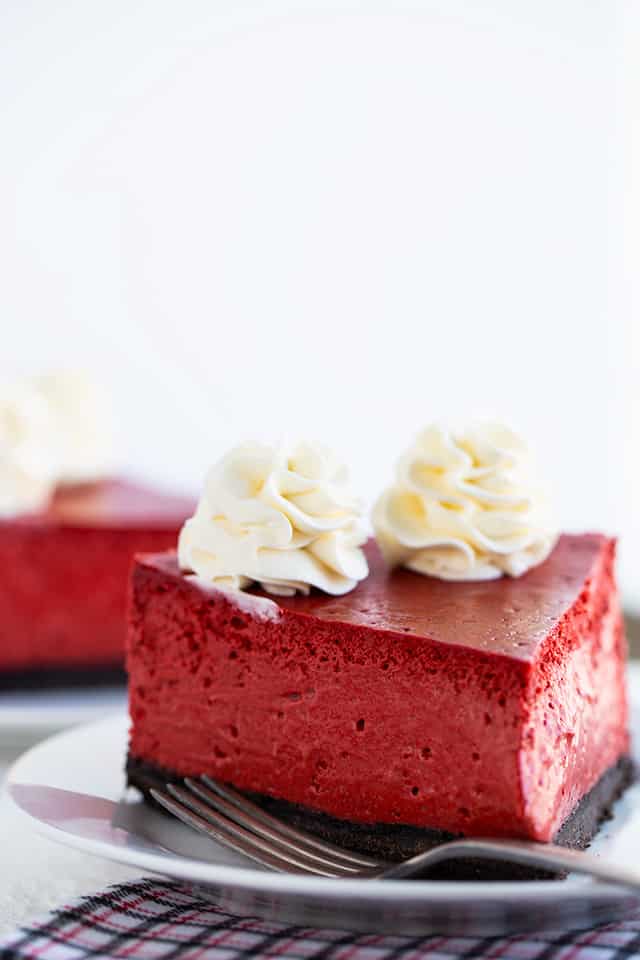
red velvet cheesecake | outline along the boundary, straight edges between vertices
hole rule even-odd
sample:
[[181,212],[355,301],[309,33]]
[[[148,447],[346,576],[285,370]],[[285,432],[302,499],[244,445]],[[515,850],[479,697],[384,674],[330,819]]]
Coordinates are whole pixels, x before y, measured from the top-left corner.
[[[270,596],[254,586],[245,591],[219,589],[198,577],[180,572],[175,552],[138,556],[133,569],[128,647],[132,725],[128,766],[129,782],[145,791],[157,783],[205,773],[229,782],[310,830],[354,848],[396,859],[456,835],[507,836],[585,846],[629,778],[624,634],[614,574],[615,542],[598,534],[563,535],[547,559],[520,577],[451,583],[404,569],[388,570],[373,542],[366,549],[371,574],[346,595]],[[86,577],[85,592],[96,582]]]
[[140,550],[160,551],[175,546],[178,530],[193,508],[193,502],[118,478],[57,488],[51,500],[40,512],[0,518],[0,686],[7,688],[81,682],[106,682],[123,677],[127,577],[134,552]]

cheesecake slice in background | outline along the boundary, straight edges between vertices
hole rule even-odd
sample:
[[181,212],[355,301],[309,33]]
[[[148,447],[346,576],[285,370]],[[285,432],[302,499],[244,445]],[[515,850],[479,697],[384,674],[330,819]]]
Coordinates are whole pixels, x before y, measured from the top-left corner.
[[59,372],[0,384],[0,690],[123,681],[126,591],[129,568],[134,553],[139,550],[163,550],[175,546],[180,528],[195,506],[190,500],[127,479],[113,464],[113,425],[103,392],[82,372]]
[[123,479],[110,479],[58,488],[46,506],[38,512],[0,520],[0,689],[110,683],[124,680],[124,658],[127,582],[133,555],[138,550],[165,550],[175,546],[180,527],[193,507],[191,500]]

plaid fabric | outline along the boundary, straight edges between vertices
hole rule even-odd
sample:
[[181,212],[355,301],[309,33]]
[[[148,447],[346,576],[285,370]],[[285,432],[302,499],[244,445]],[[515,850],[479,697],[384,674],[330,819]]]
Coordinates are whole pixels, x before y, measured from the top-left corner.
[[246,957],[277,957],[295,960],[402,960],[466,958],[477,960],[617,960],[640,957],[640,916],[627,922],[602,926],[589,931],[549,933],[501,938],[486,938],[430,936],[417,938],[349,933],[345,931],[288,926],[258,919],[234,917],[212,906],[187,885],[143,879],[136,883],[116,886],[58,910],[39,923],[22,928],[0,943],[0,960],[35,958],[42,960],[83,960],[87,958],[134,958],[138,960],[229,960]]

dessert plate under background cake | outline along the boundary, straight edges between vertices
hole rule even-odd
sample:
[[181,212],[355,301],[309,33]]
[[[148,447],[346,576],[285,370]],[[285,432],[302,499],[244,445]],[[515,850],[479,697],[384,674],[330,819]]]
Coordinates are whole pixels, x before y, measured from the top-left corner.
[[[638,898],[609,886],[574,876],[562,881],[498,883],[462,883],[419,881],[338,881],[267,872],[208,841],[174,821],[136,802],[119,803],[116,809],[101,801],[78,806],[56,790],[76,791],[117,802],[124,796],[123,756],[127,740],[127,719],[121,716],[58,735],[29,751],[14,766],[9,777],[9,795],[40,832],[75,848],[150,872],[195,882],[224,909],[299,924],[416,935],[431,931],[486,935],[546,928],[579,928],[619,918],[638,906]],[[615,807],[614,819],[602,827],[590,851],[604,854],[618,864],[636,865],[640,857],[640,786],[629,789]],[[630,666],[632,732],[636,745],[640,734],[640,666]],[[114,812],[118,823],[127,825],[127,832],[113,824]]]
[[121,711],[126,708],[127,697],[125,687],[121,684],[111,686],[91,687],[78,687],[70,689],[0,691],[0,752],[5,751],[10,754],[12,760],[16,755],[16,750],[24,750],[47,737],[72,727],[93,722]]

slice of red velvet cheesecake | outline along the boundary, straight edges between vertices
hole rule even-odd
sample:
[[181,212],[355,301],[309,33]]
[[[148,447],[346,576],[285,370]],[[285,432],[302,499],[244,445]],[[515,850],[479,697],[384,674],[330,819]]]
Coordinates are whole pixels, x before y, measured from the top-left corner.
[[267,805],[341,844],[398,858],[455,834],[520,837],[585,846],[629,778],[624,636],[613,571],[614,543],[601,535],[563,535],[547,560],[520,578],[454,584],[408,571],[388,571],[374,544],[367,549],[371,575],[345,596],[312,595],[274,598],[256,590],[241,593],[222,590],[180,572],[175,553],[138,558],[133,571],[128,657],[132,726],[128,770],[129,782],[142,788],[187,775],[207,773],[262,798]]
[[280,814],[339,843],[390,858],[403,857],[457,835],[501,836],[586,845],[629,778],[624,636],[614,575],[615,542],[599,534],[557,536],[529,470],[523,445],[512,432],[490,423],[456,431],[428,427],[399,462],[395,482],[380,498],[372,515],[380,547],[365,541],[359,504],[346,488],[346,473],[326,450],[305,444],[237,447],[212,468],[196,511],[181,532],[177,553],[139,557],[133,571],[128,649],[132,725],[128,770],[129,782],[147,791],[152,785],[204,772],[235,785]]
[[85,683],[105,683],[124,678],[124,647],[126,628],[126,587],[133,553],[140,550],[165,550],[174,546],[179,529],[193,508],[193,501],[122,479],[113,479],[56,488],[51,500],[38,511],[0,519],[0,688]]

